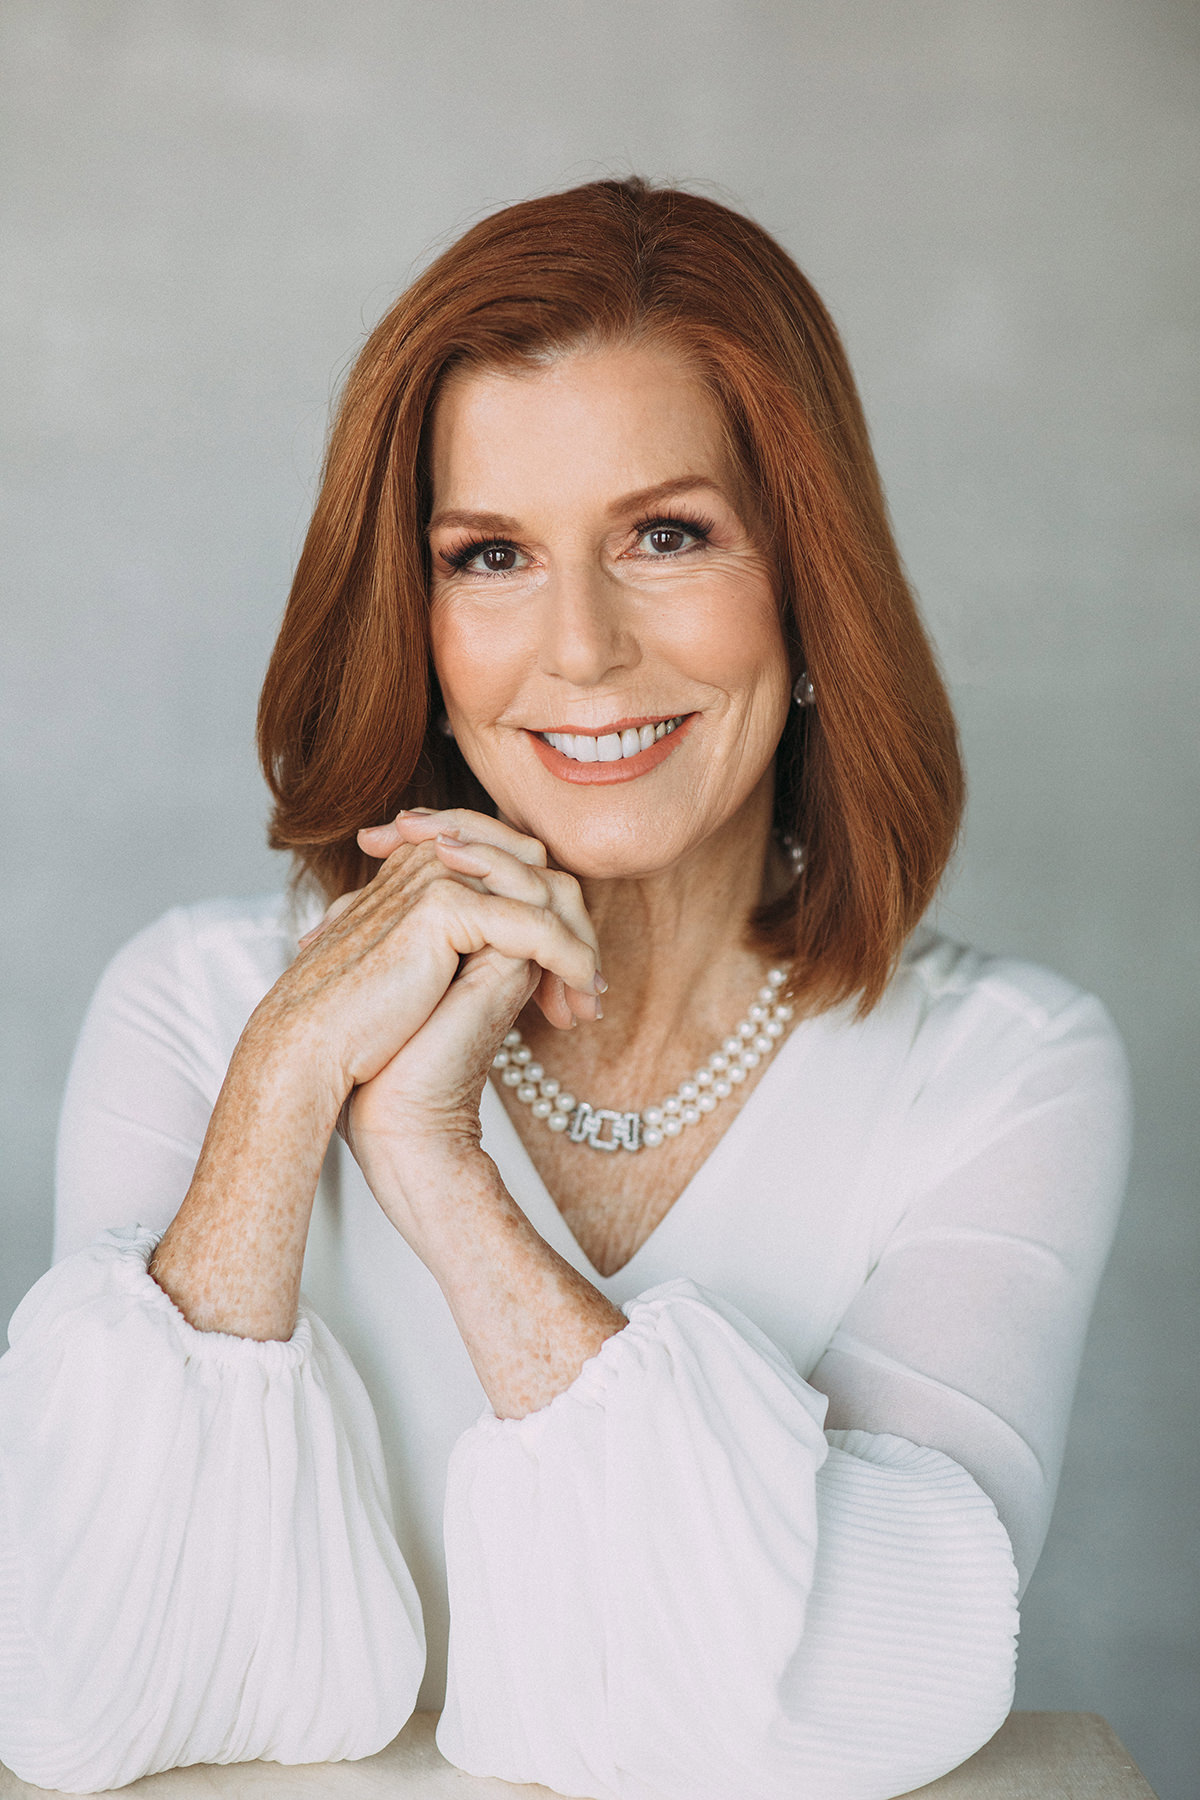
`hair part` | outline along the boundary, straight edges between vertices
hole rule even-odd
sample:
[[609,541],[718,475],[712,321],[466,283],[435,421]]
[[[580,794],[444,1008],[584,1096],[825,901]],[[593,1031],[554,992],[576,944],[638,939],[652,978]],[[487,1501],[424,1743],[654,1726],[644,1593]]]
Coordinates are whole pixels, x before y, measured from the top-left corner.
[[259,703],[259,755],[275,801],[269,836],[329,898],[366,883],[379,865],[358,849],[356,830],[411,805],[495,807],[436,721],[441,702],[429,647],[427,525],[431,508],[426,436],[440,387],[458,372],[541,365],[569,352],[654,341],[684,358],[717,402],[729,451],[776,567],[793,669],[808,668],[817,705],[792,711],[776,754],[775,823],[805,849],[805,870],[790,892],[753,916],[751,937],[769,956],[793,964],[792,994],[813,1013],[856,997],[862,1013],[879,1000],[904,943],[934,894],[956,839],[965,791],[951,706],[896,549],[857,391],[839,337],[821,301],[788,254],[756,223],[707,198],[633,179],[601,181],[510,207],[478,223],[430,265],[375,328],[349,374],[331,433],[320,491]]

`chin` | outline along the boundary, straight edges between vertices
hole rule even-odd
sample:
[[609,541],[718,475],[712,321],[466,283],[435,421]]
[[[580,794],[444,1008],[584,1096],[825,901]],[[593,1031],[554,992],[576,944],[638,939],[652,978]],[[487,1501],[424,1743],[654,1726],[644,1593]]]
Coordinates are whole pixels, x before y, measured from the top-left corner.
[[535,823],[528,828],[544,842],[552,862],[582,880],[629,880],[653,876],[671,868],[694,845],[694,841],[675,840],[673,833],[665,837],[662,832],[625,830],[612,833],[572,832],[569,828],[540,830]]

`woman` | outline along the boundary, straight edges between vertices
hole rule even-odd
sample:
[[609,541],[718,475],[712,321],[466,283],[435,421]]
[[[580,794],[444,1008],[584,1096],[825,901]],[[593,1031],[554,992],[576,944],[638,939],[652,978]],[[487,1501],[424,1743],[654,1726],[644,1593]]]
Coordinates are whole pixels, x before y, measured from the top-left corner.
[[898,1795],[957,1764],[997,1729],[1010,1704],[1018,1597],[1047,1526],[1086,1321],[1115,1220],[1127,1142],[1124,1060],[1104,1009],[1053,975],[915,930],[951,851],[962,797],[954,724],[896,554],[849,369],[820,300],[761,229],[710,201],[632,181],[599,183],[503,211],[446,251],[376,329],[350,377],[259,716],[277,844],[297,855],[302,897],[170,913],[115,959],[85,1025],[65,1105],[56,1265],[18,1309],[0,1391],[9,1591],[1,1753],[28,1780],[83,1790],[186,1762],[356,1757],[388,1743],[416,1705],[441,1706],[440,1747],[461,1768],[598,1799]]

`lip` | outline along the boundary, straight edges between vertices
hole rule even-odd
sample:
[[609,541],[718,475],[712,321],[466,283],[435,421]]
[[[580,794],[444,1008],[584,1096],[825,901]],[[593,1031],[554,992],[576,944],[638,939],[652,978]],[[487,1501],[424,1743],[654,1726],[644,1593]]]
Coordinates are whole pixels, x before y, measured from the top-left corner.
[[[547,743],[535,732],[529,730],[526,734],[544,767],[560,779],[579,785],[608,785],[635,779],[659,766],[670,755],[680,739],[687,733],[698,714],[694,712],[685,717],[675,729],[633,757],[610,763],[580,763],[566,756]],[[605,735],[610,732],[657,722],[649,717],[606,726],[602,732],[577,732],[573,735]]]
[[573,724],[553,725],[536,728],[541,733],[547,735],[551,733],[567,735],[592,736],[596,737],[618,733],[626,729],[638,729],[646,725],[656,725],[679,714],[657,714],[624,718],[595,727],[582,726]]

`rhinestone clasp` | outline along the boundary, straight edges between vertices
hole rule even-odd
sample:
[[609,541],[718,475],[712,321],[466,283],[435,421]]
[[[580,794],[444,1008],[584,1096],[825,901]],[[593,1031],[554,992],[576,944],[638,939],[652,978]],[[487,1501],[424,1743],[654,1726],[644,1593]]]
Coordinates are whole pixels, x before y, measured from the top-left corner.
[[[611,1153],[619,1149],[637,1151],[641,1146],[641,1121],[639,1112],[619,1112],[608,1108],[594,1109],[586,1102],[580,1102],[572,1116],[569,1131],[569,1138],[575,1142],[586,1142],[595,1149]],[[606,1123],[611,1125],[611,1135],[607,1137],[600,1136]]]

